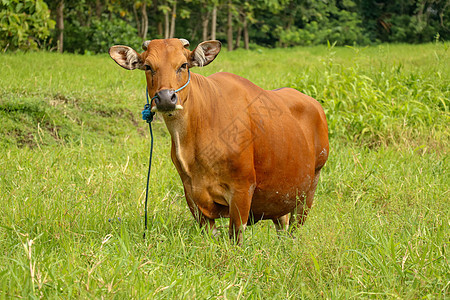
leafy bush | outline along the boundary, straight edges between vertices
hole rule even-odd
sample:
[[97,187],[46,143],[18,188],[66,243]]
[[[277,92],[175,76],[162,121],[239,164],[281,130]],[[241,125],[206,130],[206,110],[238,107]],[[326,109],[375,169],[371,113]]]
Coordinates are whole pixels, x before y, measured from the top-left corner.
[[21,49],[23,50],[36,49],[41,45],[41,41],[45,40],[50,34],[50,30],[54,28],[55,22],[50,19],[50,14],[46,3],[42,0],[2,0],[0,4],[0,46],[2,50],[11,49]]
[[92,19],[90,26],[82,26],[79,21],[75,20],[67,24],[65,31],[65,49],[70,52],[87,53],[103,53],[108,51],[109,47],[115,44],[120,44],[129,45],[133,47],[142,43],[142,41],[138,36],[137,29],[125,21],[119,18],[107,19],[106,17],[101,19]]
[[[337,18],[332,20],[329,24],[329,28],[330,34],[326,38],[331,41],[337,41],[339,45],[368,44],[371,42],[364,34],[362,26],[362,22],[360,18],[357,13],[344,10],[340,10],[337,14]],[[327,41],[322,41],[324,44]]]
[[284,29],[278,25],[274,32],[279,39],[280,46],[313,45],[325,44],[329,41],[336,41],[338,45],[369,44],[370,42],[369,38],[366,36],[362,27],[362,22],[357,13],[344,10],[335,10],[333,18],[323,16],[321,17],[304,24],[304,28],[298,28],[294,25],[288,29]]

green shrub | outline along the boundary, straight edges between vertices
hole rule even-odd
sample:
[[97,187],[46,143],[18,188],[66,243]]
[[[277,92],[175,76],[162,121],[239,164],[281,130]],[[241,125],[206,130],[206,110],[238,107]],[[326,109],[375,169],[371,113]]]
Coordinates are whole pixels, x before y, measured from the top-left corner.
[[50,19],[50,14],[46,3],[42,0],[2,0],[0,4],[0,46],[1,50],[12,49],[21,49],[23,50],[36,49],[41,46],[43,41],[50,35],[50,30],[54,28],[55,22]]
[[283,29],[280,25],[275,29],[274,34],[278,37],[280,46],[315,45],[325,44],[329,41],[335,42],[339,45],[370,44],[369,38],[365,34],[361,24],[362,23],[357,13],[344,10],[339,10],[334,13],[336,17],[332,18],[324,17],[309,22],[304,25],[304,28],[300,28],[293,26],[288,29]]
[[117,18],[109,19],[105,17],[101,19],[93,19],[89,26],[82,26],[79,21],[75,20],[68,22],[65,31],[65,50],[69,52],[88,53],[104,53],[108,51],[109,47],[115,44],[122,44],[136,47],[142,43],[142,39],[138,37],[137,29],[124,20]]

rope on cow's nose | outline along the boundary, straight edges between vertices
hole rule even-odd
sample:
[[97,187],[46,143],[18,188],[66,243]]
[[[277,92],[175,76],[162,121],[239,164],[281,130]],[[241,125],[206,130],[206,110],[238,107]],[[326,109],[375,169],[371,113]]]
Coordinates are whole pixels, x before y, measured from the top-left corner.
[[148,218],[147,214],[148,198],[149,186],[149,182],[151,170],[152,157],[153,147],[153,135],[151,123],[155,114],[155,112],[151,112],[151,103],[154,99],[156,96],[152,98],[150,103],[149,104],[148,93],[148,87],[146,90],[146,97],[147,103],[144,107],[144,111],[143,109],[142,114],[143,120],[144,120],[149,124],[149,128],[151,137],[151,144],[150,149],[149,164],[147,178],[146,190],[145,201],[145,217],[144,215],[145,221],[144,219],[145,226],[143,236],[144,240],[146,236]]
[[[142,119],[148,123],[151,124],[152,121],[155,114],[155,112],[152,112],[151,109],[151,102],[154,102],[152,101],[158,97],[156,96],[155,96],[152,98],[150,104],[149,102],[148,91],[148,87],[146,87],[146,98],[147,102],[145,106],[144,105],[144,109],[142,112]],[[151,125],[150,128],[151,130]]]
[[[144,221],[145,225],[143,237],[145,239],[146,235],[148,219],[148,214],[147,210],[148,204],[148,198],[149,184],[151,169],[152,158],[153,148],[153,135],[151,123],[153,120],[155,113],[151,111],[151,105],[154,99],[158,98],[157,94],[152,98],[150,102],[149,101],[148,91],[148,87],[146,87],[146,99],[147,103],[146,103],[142,112],[142,116],[143,120],[149,124],[149,128],[151,137],[151,143],[150,150],[149,165],[148,169],[146,189],[145,202],[145,212]],[[188,69],[188,79],[185,85],[174,91],[176,93],[182,90],[190,83],[191,75]]]
[[[148,86],[146,89],[147,104],[146,104],[142,113],[143,120],[146,120],[147,122],[151,122],[155,113],[153,112],[151,112],[151,103],[149,103],[148,96]],[[175,90],[174,89],[174,93],[177,93],[187,87],[187,86],[190,82],[191,78],[190,70],[188,70],[188,79],[186,83],[181,87]],[[152,100],[159,98],[157,93],[151,100],[152,103],[154,101]]]
[[176,93],[184,89],[190,82],[191,77],[190,70],[188,70],[188,79],[187,81],[183,86],[178,89],[174,91]]

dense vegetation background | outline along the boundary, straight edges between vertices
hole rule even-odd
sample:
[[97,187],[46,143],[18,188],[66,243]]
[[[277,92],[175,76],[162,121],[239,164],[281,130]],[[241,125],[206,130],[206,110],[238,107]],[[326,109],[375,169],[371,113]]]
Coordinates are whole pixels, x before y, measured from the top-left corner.
[[0,5],[0,47],[2,51],[20,49],[41,48],[80,53],[94,53],[105,52],[111,44],[139,45],[145,39],[176,37],[186,38],[195,43],[201,40],[218,39],[227,44],[228,50],[243,47],[247,49],[255,45],[274,47],[283,46],[324,44],[329,41],[338,45],[364,45],[383,42],[422,43],[440,39],[447,41],[450,37],[450,0],[377,0],[259,0],[255,1],[243,0],[145,0],[137,1],[115,0],[87,0],[75,1],[53,0],[1,0]]

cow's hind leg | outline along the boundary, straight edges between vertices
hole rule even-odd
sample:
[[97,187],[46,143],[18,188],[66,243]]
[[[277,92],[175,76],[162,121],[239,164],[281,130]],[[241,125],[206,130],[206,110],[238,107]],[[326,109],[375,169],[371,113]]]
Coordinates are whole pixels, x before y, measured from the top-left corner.
[[317,170],[315,174],[314,179],[311,185],[309,190],[305,193],[299,196],[296,207],[291,213],[290,222],[291,226],[290,230],[291,232],[298,228],[299,226],[303,225],[306,219],[308,213],[312,206],[314,196],[319,179],[320,175],[320,170]]

